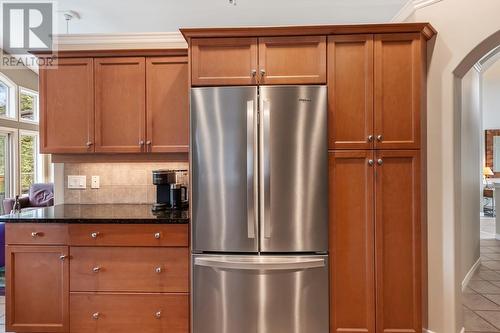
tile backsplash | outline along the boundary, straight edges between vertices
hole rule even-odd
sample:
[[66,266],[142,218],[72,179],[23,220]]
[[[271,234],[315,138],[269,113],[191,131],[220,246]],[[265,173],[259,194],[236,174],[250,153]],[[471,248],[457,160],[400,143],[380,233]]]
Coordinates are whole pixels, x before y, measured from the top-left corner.
[[[188,170],[188,163],[156,163],[64,163],[64,203],[71,204],[121,203],[135,204],[144,203],[153,203],[156,199],[156,188],[152,183],[152,170],[163,169]],[[68,175],[77,175],[86,176],[86,189],[68,189]],[[91,176],[100,176],[100,189],[91,189]]]

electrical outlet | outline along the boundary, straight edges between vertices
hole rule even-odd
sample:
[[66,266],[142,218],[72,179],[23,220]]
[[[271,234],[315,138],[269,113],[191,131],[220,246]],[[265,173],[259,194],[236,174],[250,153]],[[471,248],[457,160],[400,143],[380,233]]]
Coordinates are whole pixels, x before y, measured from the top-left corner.
[[92,176],[91,181],[91,188],[94,189],[99,189],[100,187],[100,177],[98,176]]
[[85,189],[86,187],[86,176],[73,175],[69,175],[68,178],[68,188],[71,189]]

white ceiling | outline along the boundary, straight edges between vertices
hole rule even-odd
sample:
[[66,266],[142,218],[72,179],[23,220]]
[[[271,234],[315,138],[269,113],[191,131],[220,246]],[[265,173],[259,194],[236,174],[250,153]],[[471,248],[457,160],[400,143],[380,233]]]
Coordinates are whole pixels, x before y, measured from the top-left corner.
[[[228,0],[76,0],[57,0],[58,11],[73,10],[81,14],[81,19],[70,21],[70,33],[74,34],[85,33],[121,33],[144,32],[166,32],[175,31],[180,27],[205,27],[266,25],[368,23],[389,22],[409,0],[236,0],[236,5],[230,5]],[[58,33],[66,33],[66,24],[63,15],[58,13]]]

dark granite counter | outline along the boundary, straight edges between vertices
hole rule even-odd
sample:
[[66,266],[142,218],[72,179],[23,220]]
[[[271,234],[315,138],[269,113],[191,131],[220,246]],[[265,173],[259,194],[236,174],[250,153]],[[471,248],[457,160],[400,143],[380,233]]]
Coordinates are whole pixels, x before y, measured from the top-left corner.
[[51,207],[40,208],[23,211],[20,213],[0,216],[0,223],[101,223],[124,224],[184,224],[189,223],[189,214],[188,210],[167,211],[159,213],[153,213],[151,210],[152,205],[148,204],[84,204],[80,205],[76,204],[62,204]]

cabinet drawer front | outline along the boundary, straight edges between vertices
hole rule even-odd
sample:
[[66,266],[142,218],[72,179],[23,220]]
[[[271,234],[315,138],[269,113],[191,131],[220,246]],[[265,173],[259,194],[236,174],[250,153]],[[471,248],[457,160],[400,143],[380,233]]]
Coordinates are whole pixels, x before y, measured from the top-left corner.
[[185,247],[189,246],[188,224],[178,225],[155,225],[149,224],[145,225],[101,224],[86,224],[84,225],[70,225],[69,230],[69,235],[70,245],[77,245],[84,246],[88,245],[107,246],[161,246]]
[[71,333],[107,333],[111,332],[130,333],[159,333],[163,332],[176,333],[187,333],[189,329],[189,298],[187,294],[165,294],[161,295],[145,294],[94,294],[72,293],[70,297],[71,310],[70,314],[71,320],[70,329]]
[[189,292],[189,248],[183,248],[107,247],[70,247],[71,263],[70,267],[71,291],[99,291],[142,292]]
[[57,245],[64,245],[67,243],[68,235],[67,225],[59,224],[21,223],[17,224],[11,223],[6,223],[6,244],[24,244],[29,245],[34,244]]

